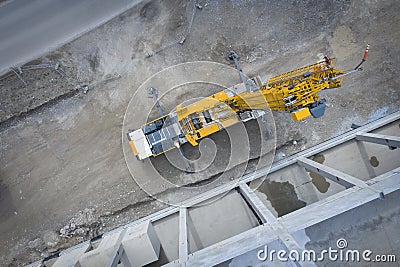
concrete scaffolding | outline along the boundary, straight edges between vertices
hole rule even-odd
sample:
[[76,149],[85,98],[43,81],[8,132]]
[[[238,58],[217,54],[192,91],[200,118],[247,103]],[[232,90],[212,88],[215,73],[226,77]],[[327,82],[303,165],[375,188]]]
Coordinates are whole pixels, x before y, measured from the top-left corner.
[[[250,262],[249,253],[254,252],[253,257],[257,258],[256,250],[264,246],[278,242],[278,246],[286,251],[296,250],[300,255],[305,248],[298,236],[299,231],[303,231],[324,223],[346,215],[343,225],[352,221],[347,212],[355,212],[371,205],[387,196],[387,202],[379,213],[384,213],[388,207],[393,207],[393,198],[400,197],[397,191],[400,187],[400,152],[396,149],[399,145],[398,126],[400,119],[400,112],[397,112],[365,125],[273,164],[271,169],[262,169],[244,176],[239,181],[226,184],[208,192],[198,195],[176,206],[170,207],[102,235],[99,241],[87,241],[50,258],[31,264],[30,266],[69,266],[98,266],[102,265],[113,266],[211,266],[219,264],[228,265],[227,261],[233,262],[239,259]],[[292,165],[298,165],[329,179],[342,186],[342,190],[328,197],[277,218],[257,195],[257,189],[252,189],[250,184],[268,174],[282,172]],[[355,148],[361,142],[367,147],[368,152],[380,157],[382,167],[372,176],[362,169],[364,162],[358,160],[357,154],[363,154]],[[344,153],[353,153],[353,162],[332,161],[322,164],[310,159],[320,152],[333,153],[340,159]],[[289,261],[281,264],[292,266],[313,266],[315,262]],[[394,235],[395,242],[390,242],[391,251],[399,251],[399,235]],[[345,173],[346,165],[352,167],[358,175]],[[132,243],[128,250],[126,242],[128,233],[135,233],[130,239]],[[369,214],[358,215],[367,218]],[[372,249],[377,246],[371,243]]]

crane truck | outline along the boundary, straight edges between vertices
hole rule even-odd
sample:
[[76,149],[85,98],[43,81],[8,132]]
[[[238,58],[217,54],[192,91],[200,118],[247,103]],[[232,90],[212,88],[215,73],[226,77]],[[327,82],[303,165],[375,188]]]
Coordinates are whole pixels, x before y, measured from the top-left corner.
[[209,96],[190,104],[179,104],[170,114],[164,114],[157,100],[156,88],[150,88],[161,117],[147,123],[140,128],[127,133],[128,141],[133,153],[139,161],[151,157],[155,157],[177,147],[183,156],[182,145],[187,142],[196,147],[201,139],[239,122],[245,122],[263,116],[267,109],[274,111],[290,113],[293,121],[299,121],[311,116],[317,118],[323,116],[326,108],[326,99],[319,99],[318,92],[323,90],[341,87],[344,76],[361,70],[360,66],[366,59],[369,48],[368,44],[361,62],[351,71],[345,72],[335,69],[333,65],[336,58],[323,57],[324,59],[313,64],[290,71],[271,78],[266,83],[262,84],[259,76],[248,80],[243,73],[239,63],[237,54],[232,51],[226,56],[227,60],[235,64],[240,76],[242,83]]

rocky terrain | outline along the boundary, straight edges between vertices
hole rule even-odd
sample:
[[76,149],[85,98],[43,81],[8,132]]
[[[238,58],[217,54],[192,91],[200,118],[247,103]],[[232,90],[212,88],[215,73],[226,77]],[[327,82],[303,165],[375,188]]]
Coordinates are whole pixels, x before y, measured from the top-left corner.
[[[264,81],[269,77],[316,61],[326,54],[337,58],[335,66],[342,70],[349,70],[359,63],[366,44],[371,43],[370,55],[362,71],[346,78],[341,89],[323,91],[320,96],[327,99],[328,106],[324,118],[293,122],[289,115],[274,113],[277,142],[276,159],[280,159],[321,142],[349,130],[352,123],[363,124],[400,109],[400,94],[398,72],[400,57],[399,49],[400,33],[395,29],[399,22],[400,3],[394,0],[378,1],[345,0],[327,1],[299,1],[295,0],[273,1],[243,0],[219,1],[198,1],[192,25],[184,43],[172,45],[148,58],[145,51],[155,51],[186,33],[193,16],[193,2],[178,0],[146,0],[105,24],[33,62],[28,62],[27,66],[48,63],[58,63],[67,77],[51,68],[23,71],[21,75],[26,85],[12,72],[0,78],[0,160],[0,264],[6,266],[19,266],[37,260],[165,207],[166,205],[147,195],[135,182],[127,168],[122,149],[122,126],[128,103],[140,85],[157,72],[180,63],[195,61],[210,61],[226,64],[225,55],[231,49],[239,55],[244,72],[250,76],[260,74]],[[166,107],[178,104],[173,97],[163,100]],[[136,117],[146,116],[142,110],[137,110]],[[143,101],[147,101],[147,95],[142,95]]]

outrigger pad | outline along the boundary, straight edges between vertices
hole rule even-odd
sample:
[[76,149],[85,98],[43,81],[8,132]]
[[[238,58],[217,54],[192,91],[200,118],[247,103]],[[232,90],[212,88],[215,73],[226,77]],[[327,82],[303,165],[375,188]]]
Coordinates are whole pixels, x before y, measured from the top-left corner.
[[325,99],[321,99],[321,100],[315,102],[311,104],[310,104],[309,108],[311,115],[315,118],[319,118],[323,116],[326,108],[326,101]]
[[233,51],[230,51],[226,56],[226,60],[228,60],[231,64],[235,62],[234,61],[235,58],[238,59],[238,55]]

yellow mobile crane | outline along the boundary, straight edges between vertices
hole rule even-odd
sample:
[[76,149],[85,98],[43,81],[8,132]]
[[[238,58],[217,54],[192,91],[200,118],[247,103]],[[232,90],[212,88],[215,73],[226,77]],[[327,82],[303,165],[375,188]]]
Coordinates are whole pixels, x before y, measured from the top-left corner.
[[319,62],[270,78],[267,83],[261,84],[259,78],[246,79],[238,62],[238,56],[232,50],[227,56],[227,60],[235,64],[243,83],[212,95],[189,105],[179,104],[172,113],[165,115],[157,101],[157,93],[155,88],[150,88],[149,94],[155,99],[160,115],[157,119],[148,123],[141,128],[128,133],[128,139],[132,150],[137,159],[142,160],[151,156],[156,156],[177,147],[183,156],[181,145],[187,142],[194,146],[198,145],[199,140],[203,138],[239,122],[243,122],[263,116],[266,109],[282,112],[289,112],[293,120],[297,121],[302,120],[310,116],[317,118],[323,116],[326,106],[325,99],[319,99],[318,92],[327,89],[337,88],[341,86],[343,77],[350,74],[361,70],[360,66],[366,59],[369,48],[369,44],[364,53],[363,60],[352,70],[347,73],[333,68],[334,59],[326,56]]

